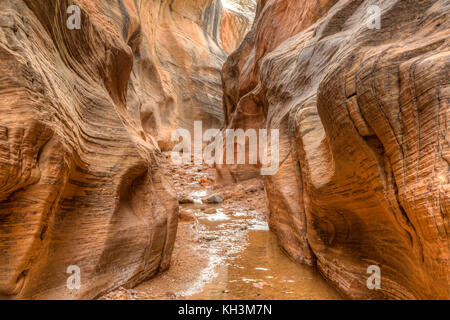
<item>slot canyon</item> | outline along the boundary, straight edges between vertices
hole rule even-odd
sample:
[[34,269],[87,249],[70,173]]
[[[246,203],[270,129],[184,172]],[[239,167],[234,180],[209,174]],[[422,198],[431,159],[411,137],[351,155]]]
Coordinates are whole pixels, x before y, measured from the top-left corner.
[[[103,300],[278,299],[437,299],[450,300],[450,172],[450,48],[450,0],[0,0],[0,299],[99,299]],[[180,164],[173,160],[174,149],[181,141],[175,133],[182,129],[196,139],[195,123],[201,123],[203,132],[213,130],[214,141],[225,141],[229,131],[246,133],[243,141],[232,140],[233,160],[210,163],[192,157]],[[250,161],[252,150],[263,150],[262,131],[273,138],[264,151],[277,158],[276,172],[261,174],[270,165],[262,160],[262,151],[254,162]],[[215,160],[230,157],[228,141],[214,149]],[[377,287],[371,286],[372,269],[380,273]],[[261,134],[256,143],[248,136],[252,131]],[[204,136],[199,151],[208,149]],[[237,162],[241,150],[245,161]]]

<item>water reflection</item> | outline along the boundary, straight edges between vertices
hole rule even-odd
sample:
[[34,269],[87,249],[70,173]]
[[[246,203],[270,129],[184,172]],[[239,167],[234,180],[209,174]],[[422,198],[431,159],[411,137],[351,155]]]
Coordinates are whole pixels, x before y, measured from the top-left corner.
[[[267,223],[254,218],[252,212],[233,214],[219,210],[209,218],[207,214],[198,212],[198,222],[203,230],[213,242],[209,244],[212,258],[216,263],[214,263],[214,275],[209,280],[204,281],[199,292],[181,296],[180,298],[191,299],[341,299],[340,295],[312,268],[295,263],[280,249],[275,235],[268,230]],[[245,234],[237,234],[245,229]],[[222,219],[216,219],[219,215]],[[224,215],[228,219],[223,219]]]

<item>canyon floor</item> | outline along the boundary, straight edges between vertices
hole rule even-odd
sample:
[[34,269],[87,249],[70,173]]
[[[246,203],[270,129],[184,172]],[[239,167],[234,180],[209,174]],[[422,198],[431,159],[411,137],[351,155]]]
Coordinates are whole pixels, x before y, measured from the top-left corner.
[[270,231],[267,222],[267,206],[264,188],[262,181],[252,180],[219,188],[214,185],[214,169],[203,165],[188,165],[176,166],[172,164],[171,170],[180,202],[180,218],[176,241],[170,269],[150,280],[143,283],[132,289],[120,288],[100,298],[107,300],[195,299],[340,299],[339,293],[334,289],[312,268],[295,263],[283,252],[277,242],[276,236]]

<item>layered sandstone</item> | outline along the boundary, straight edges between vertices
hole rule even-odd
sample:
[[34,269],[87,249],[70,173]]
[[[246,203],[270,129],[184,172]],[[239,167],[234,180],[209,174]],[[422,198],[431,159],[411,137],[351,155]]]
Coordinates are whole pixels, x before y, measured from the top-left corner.
[[[224,9],[217,0],[186,1],[78,0],[9,0],[0,2],[0,287],[0,298],[91,298],[121,285],[131,286],[169,267],[178,219],[178,205],[166,164],[159,147],[168,143],[172,129],[202,118],[210,125],[219,124],[222,119],[219,69],[227,54],[222,48],[234,49],[239,40],[239,32],[247,27],[248,21]],[[81,28],[72,30],[67,27],[67,8],[73,3],[81,9]],[[66,286],[68,266],[78,266],[81,272],[81,289],[72,291]],[[242,22],[232,37],[220,38],[221,31],[234,19]]]
[[[265,177],[265,185],[270,207],[270,224],[285,250],[297,261],[313,265],[346,296],[353,298],[450,298],[449,211],[449,145],[448,130],[450,63],[449,47],[450,25],[449,20],[450,4],[447,0],[407,1],[402,0],[376,1],[381,10],[381,29],[368,28],[371,1],[356,0],[300,1],[260,1],[254,26],[239,49],[231,55],[223,69],[224,95],[224,111],[228,128],[263,128],[280,130],[280,169],[276,175]],[[248,167],[226,166],[218,168],[218,177],[224,180],[248,178]],[[381,289],[370,291],[366,285],[367,270],[372,264],[381,267]]]
[[[121,30],[135,29],[127,32],[129,40],[140,43],[139,58],[134,60],[136,66],[132,76],[138,78],[137,99],[129,102],[138,104],[142,112],[142,125],[156,140],[163,151],[172,148],[171,135],[174,129],[183,128],[193,131],[194,121],[202,121],[204,127],[220,127],[223,121],[223,112],[221,107],[222,91],[220,76],[222,66],[227,57],[241,42],[251,23],[252,17],[226,8],[222,4],[221,0],[195,0],[190,1],[178,0],[163,0],[152,3],[144,2],[143,7],[136,8],[133,1],[125,1],[121,10],[128,14],[117,17]],[[105,11],[111,10],[111,4],[103,4]]]

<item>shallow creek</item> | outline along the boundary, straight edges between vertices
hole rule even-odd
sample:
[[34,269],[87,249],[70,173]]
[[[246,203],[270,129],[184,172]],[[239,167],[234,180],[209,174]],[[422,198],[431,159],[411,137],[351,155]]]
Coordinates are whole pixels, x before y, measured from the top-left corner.
[[[185,194],[194,200],[194,204],[187,204],[181,205],[181,214],[191,215],[194,227],[200,238],[204,240],[201,244],[208,254],[208,265],[203,270],[198,278],[187,290],[176,293],[178,299],[340,299],[340,295],[312,268],[295,263],[282,251],[277,242],[276,236],[269,230],[265,217],[258,209],[262,204],[252,205],[252,201],[248,199],[257,196],[244,191],[244,198],[235,202],[232,198],[224,204],[203,204],[202,198],[209,194],[213,193],[212,187],[201,187],[198,183],[208,172],[200,171],[196,168],[185,168],[184,174],[193,175],[194,179],[188,183],[184,182],[180,186]],[[259,198],[253,199],[253,201],[262,202]]]
[[[220,212],[208,217],[200,215],[198,219],[198,228],[207,235],[210,258],[210,263],[203,273],[202,278],[187,291],[178,294],[180,298],[191,299],[340,299],[339,294],[315,271],[311,268],[294,263],[280,248],[275,235],[267,229],[267,224],[253,218],[251,213],[244,215],[240,213],[236,215],[224,214]],[[243,230],[242,225],[249,225],[248,229]]]
[[[275,299],[340,299],[338,292],[323,279],[314,269],[293,262],[280,248],[275,235],[269,230],[267,222],[267,208],[265,192],[261,181],[249,181],[217,189],[213,187],[214,169],[192,165],[185,165],[180,167],[172,166],[174,186],[181,201],[179,225],[170,269],[143,283],[133,289],[120,288],[103,297],[103,299],[121,300],[172,299]],[[208,204],[207,198],[215,194],[223,198],[215,203]]]

